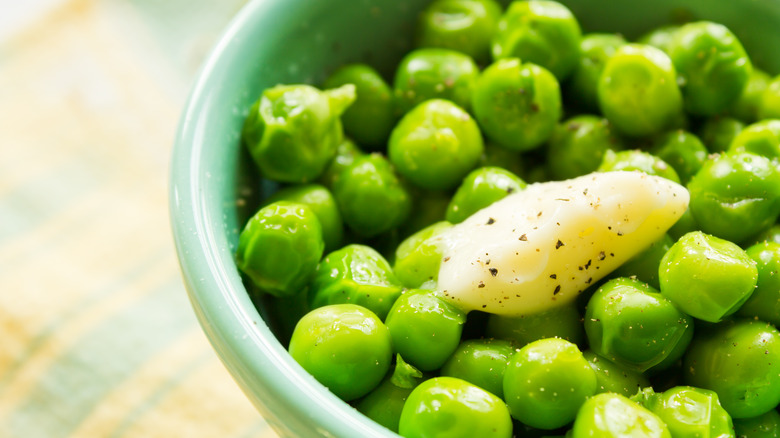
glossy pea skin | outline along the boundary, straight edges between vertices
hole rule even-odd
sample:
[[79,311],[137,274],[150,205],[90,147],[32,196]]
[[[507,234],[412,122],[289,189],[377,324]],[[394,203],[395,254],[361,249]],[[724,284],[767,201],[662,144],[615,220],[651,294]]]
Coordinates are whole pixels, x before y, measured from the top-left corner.
[[343,400],[348,401],[356,399],[367,394],[379,384],[390,367],[393,351],[392,343],[388,329],[373,313],[364,307],[352,304],[337,304],[312,310],[299,321],[293,333],[289,348],[290,355],[308,372],[316,379]]
[[602,393],[588,399],[578,413],[572,429],[572,438],[598,437],[603,438],[672,438],[669,430],[660,418],[652,412],[622,395],[614,393]]
[[685,332],[693,330],[693,322],[687,315],[676,308],[670,301],[649,285],[629,278],[617,278],[609,281],[599,288],[588,302],[584,319],[584,328],[591,349],[597,354],[623,366],[637,371],[643,372],[667,359],[677,347],[679,343],[689,339]]
[[550,138],[562,113],[562,104],[559,84],[555,78],[548,70],[531,63],[522,64],[518,58],[507,58],[496,61],[486,68],[478,78],[472,97],[472,109],[476,119],[487,137],[498,145],[511,150],[523,152],[537,148]]
[[474,213],[509,195],[525,188],[526,184],[522,179],[508,171],[497,167],[482,167],[473,171],[466,176],[451,199],[446,212],[446,221],[455,224],[463,221]]
[[471,383],[493,394],[499,398],[503,398],[503,376],[510,358],[516,351],[510,342],[496,339],[479,339],[463,341],[443,366],[440,375],[458,378]]
[[729,152],[749,152],[769,158],[776,158],[780,159],[780,119],[767,119],[752,124],[743,129],[733,140],[729,148]]
[[311,280],[308,294],[311,308],[317,308],[332,304],[350,303],[360,305],[370,310],[383,321],[395,301],[401,294],[403,287],[395,276],[389,263],[376,250],[366,245],[352,244],[330,253],[323,258]]
[[755,317],[780,327],[780,243],[768,241],[749,246],[746,250],[746,254],[755,262],[758,275],[757,285],[754,291],[748,299],[740,308],[737,313],[739,316]]
[[333,187],[341,172],[352,164],[356,158],[361,157],[365,155],[361,149],[350,139],[344,138],[337,148],[336,154],[329,163],[325,170],[320,176],[318,180],[321,184],[332,190]]
[[780,402],[780,332],[768,323],[751,319],[728,321],[696,335],[685,356],[683,369],[685,373],[685,380],[688,385],[713,390],[718,394],[721,404],[733,419],[754,417],[765,413],[775,408]]
[[780,224],[777,224],[764,231],[758,234],[754,239],[754,243],[759,243],[767,241],[771,242],[780,243]]
[[468,113],[450,101],[439,99],[433,99],[422,103],[405,115],[393,130],[388,147],[388,155],[398,172],[418,187],[431,190],[444,190],[456,187],[467,173],[475,167],[484,149],[482,137],[478,126]]
[[281,200],[303,204],[307,205],[316,215],[322,228],[323,238],[325,245],[325,251],[332,251],[341,245],[343,238],[343,222],[337,204],[330,191],[326,188],[317,184],[305,184],[281,189],[262,202],[264,206]]
[[395,255],[395,262],[393,266],[393,271],[404,286],[408,288],[422,288],[427,283],[437,281],[440,266],[442,262],[442,250],[435,241],[435,237],[453,225],[448,222],[442,221],[431,225],[406,238],[397,248]]
[[655,289],[659,289],[660,287],[658,272],[661,261],[664,256],[674,243],[674,240],[666,233],[659,241],[655,242],[649,247],[626,262],[610,274],[615,277],[634,277],[640,281],[647,283]]
[[371,150],[383,150],[388,137],[395,123],[395,107],[392,90],[376,70],[366,64],[350,64],[340,68],[333,73],[324,81],[324,87],[328,89],[337,88],[346,84],[354,84],[356,91],[356,99],[348,109],[341,115],[341,119],[345,133],[360,144],[366,146]]
[[742,419],[733,419],[736,438],[776,438],[780,436],[780,413],[775,410],[770,410],[764,414],[754,417]]
[[772,81],[768,83],[767,87],[761,96],[761,100],[758,109],[758,118],[761,119],[770,119],[768,118],[780,119],[780,76],[776,76]]
[[759,120],[758,112],[763,94],[772,78],[765,72],[754,67],[748,80],[740,96],[730,109],[730,114],[742,121],[746,123],[752,123]]
[[689,209],[702,231],[738,243],[742,242],[774,224],[780,214],[780,170],[767,158],[749,153],[733,152],[720,155],[705,162],[702,168],[692,179],[688,185],[690,201]]
[[541,66],[548,70],[559,80],[565,79],[574,70],[580,57],[580,42],[582,35],[579,23],[567,7],[555,1],[540,0],[536,1],[513,1],[499,22],[492,44],[492,54],[494,59],[515,58]]
[[617,34],[594,33],[584,35],[581,40],[580,45],[581,56],[569,80],[566,89],[567,101],[574,105],[589,111],[598,111],[598,82],[607,60],[616,52],[619,47],[627,43],[626,39]]
[[681,182],[684,186],[699,170],[707,159],[708,153],[707,148],[697,136],[685,130],[675,130],[662,135],[656,139],[650,152],[674,168]]
[[680,179],[675,169],[659,157],[647,152],[639,150],[628,150],[616,152],[608,149],[604,154],[603,159],[597,170],[598,172],[621,171],[640,171],[650,175],[660,176],[675,182],[680,183]]
[[393,167],[385,158],[377,154],[371,154],[354,159],[353,163],[342,171],[334,184],[332,191],[342,214],[343,220],[358,236],[371,237],[390,230],[402,224],[408,217],[412,202],[408,192],[395,174]]
[[742,45],[733,33],[723,25],[705,21],[684,24],[675,34],[669,48],[669,55],[682,81],[681,89],[683,94],[685,108],[688,113],[701,116],[712,116],[725,110],[737,100],[748,81],[752,70],[752,64]]
[[713,117],[706,120],[697,133],[700,138],[710,152],[718,153],[726,151],[730,146],[736,136],[745,128],[745,124],[736,118],[728,117]]
[[650,385],[649,381],[643,374],[627,368],[610,361],[598,355],[591,350],[586,350],[582,354],[595,372],[597,379],[597,388],[596,393],[611,392],[621,394],[627,397],[633,396],[640,389]]
[[622,141],[614,133],[610,123],[606,119],[591,115],[577,115],[563,122],[557,126],[548,144],[547,153],[547,168],[551,176],[557,180],[570,179],[593,172],[599,167],[607,150],[619,150],[623,148]]
[[393,340],[393,344],[397,352],[409,363],[422,371],[432,371],[441,367],[456,349],[460,341],[463,325],[466,320],[466,315],[443,299],[426,290],[414,289],[408,291],[398,298],[388,314],[386,322]]
[[719,402],[718,396],[714,391],[686,386],[678,386],[660,393],[654,393],[652,389],[640,395],[642,404],[657,415],[667,426],[674,437],[710,437],[725,438],[734,437],[732,419]]
[[676,71],[669,56],[657,48],[648,45],[628,44],[620,47],[607,61],[598,84],[598,93],[599,107],[604,115],[618,131],[630,136],[645,136],[658,133],[670,127],[679,117],[682,111],[682,96],[676,81]]
[[636,43],[649,45],[653,46],[667,53],[675,34],[679,28],[679,26],[673,25],[669,25],[656,28],[645,34],[638,39]]
[[517,347],[522,347],[530,343],[541,339],[557,337],[576,344],[582,344],[584,339],[584,333],[580,315],[575,305],[567,305],[556,307],[546,311],[534,314],[518,316],[489,315],[485,334],[491,337],[510,341]]
[[571,422],[586,399],[596,393],[597,385],[596,374],[575,344],[558,338],[548,338],[535,341],[523,347],[512,356],[504,375],[503,385],[504,397],[514,418],[529,426],[547,430],[559,428]]
[[252,282],[264,292],[279,297],[296,295],[304,289],[324,252],[324,245],[321,225],[314,211],[307,205],[285,201],[278,201],[262,208],[248,221],[239,237],[236,259],[237,267],[250,278]]
[[737,245],[729,241],[697,231],[682,236],[671,248],[662,259],[659,268],[659,275],[662,295],[672,301],[679,309],[696,318],[709,322],[718,322],[725,317],[734,313],[754,291],[758,276],[755,262]]
[[387,375],[381,383],[368,394],[353,405],[356,409],[379,424],[397,433],[402,409],[409,395],[425,378],[421,372],[404,361],[398,354],[397,360],[392,374]]
[[433,48],[422,48],[410,52],[403,58],[396,71],[394,81],[394,94],[397,108],[402,115],[424,101],[432,99],[446,99],[465,109],[469,108],[472,91],[476,80],[479,74],[479,70],[474,61],[467,55],[453,50]]
[[321,174],[335,154],[338,146],[342,142],[343,131],[340,116],[355,100],[355,85],[347,85],[333,90],[321,91],[314,87],[306,85],[280,85],[265,90],[260,98],[251,108],[243,126],[242,137],[245,144],[264,177],[276,181],[291,183],[301,183],[313,181]]
[[460,51],[469,56],[479,63],[486,63],[490,57],[490,43],[502,13],[501,5],[493,0],[435,0],[421,14],[417,27],[417,45],[421,47],[434,47]]
[[460,379],[449,377],[437,377],[426,381],[417,386],[409,396],[401,414],[399,429],[399,434],[406,438],[470,438],[474,437],[497,438],[512,438],[512,422],[505,403],[498,397],[474,385]]

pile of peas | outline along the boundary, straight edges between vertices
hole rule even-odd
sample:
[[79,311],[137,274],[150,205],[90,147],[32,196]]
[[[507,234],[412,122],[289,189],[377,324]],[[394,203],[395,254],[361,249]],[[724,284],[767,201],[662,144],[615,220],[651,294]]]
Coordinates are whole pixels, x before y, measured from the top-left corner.
[[[505,11],[493,0],[434,0],[419,18],[415,48],[400,62],[391,85],[367,64],[347,65],[334,72],[321,86],[281,85],[267,89],[249,111],[242,137],[263,178],[283,185],[248,222],[239,239],[237,263],[253,292],[268,298],[275,314],[286,324],[280,336],[294,359],[332,392],[375,421],[405,437],[618,436],[679,437],[780,436],[780,274],[780,80],[754,67],[738,39],[723,25],[704,21],[660,28],[631,43],[616,34],[584,34],[568,8],[551,0],[514,1]],[[440,256],[430,238],[529,183],[618,170],[637,170],[685,184],[691,195],[689,210],[662,239],[579,296],[577,303],[517,318],[462,311],[440,298],[435,288]]]

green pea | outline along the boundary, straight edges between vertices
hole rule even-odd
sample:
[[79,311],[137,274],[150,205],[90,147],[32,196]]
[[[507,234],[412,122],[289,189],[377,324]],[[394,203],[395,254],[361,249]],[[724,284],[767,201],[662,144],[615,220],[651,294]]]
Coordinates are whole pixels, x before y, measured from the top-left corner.
[[325,251],[332,251],[341,245],[343,238],[343,224],[338,207],[330,191],[326,188],[317,184],[306,184],[308,185],[293,186],[281,189],[265,200],[262,205],[268,205],[274,202],[283,200],[307,205],[315,214],[321,225],[325,247]]
[[389,158],[403,176],[416,185],[424,189],[441,190],[454,188],[470,170],[475,167],[483,151],[484,146],[479,127],[469,114],[450,101],[434,99],[422,103],[404,116],[392,132],[388,148]]
[[667,234],[671,237],[673,241],[677,241],[681,237],[686,234],[690,232],[699,230],[700,228],[696,222],[691,212],[690,208],[688,208],[673,226],[668,230]]
[[431,437],[452,438],[470,438],[474,437],[495,438],[512,438],[512,421],[505,403],[498,397],[474,385],[460,379],[449,377],[437,377],[426,381],[417,386],[409,396],[401,414],[399,430],[400,435],[407,438],[427,438]]
[[733,437],[733,430],[732,419],[719,402],[718,395],[713,391],[685,386],[677,386],[661,393],[654,393],[652,388],[642,394],[642,404],[657,415],[667,426],[673,437]]
[[497,61],[486,68],[478,78],[472,97],[472,106],[475,117],[488,138],[500,146],[517,151],[526,151],[539,147],[551,136],[562,113],[560,87],[554,76],[548,70],[533,64],[521,64],[520,59],[509,58]]
[[351,139],[344,138],[337,148],[336,154],[319,178],[320,183],[332,190],[333,187],[341,172],[352,164],[356,158],[361,157],[365,155],[355,143]]
[[766,230],[760,233],[753,239],[754,243],[771,242],[780,243],[780,225],[774,225]]
[[758,119],[780,119],[780,76],[777,76],[770,82],[765,90],[762,94],[760,103],[758,109]]
[[504,397],[514,418],[529,426],[546,430],[559,428],[571,422],[586,399],[596,394],[597,384],[596,374],[575,344],[558,338],[549,338],[535,341],[523,347],[512,356],[504,375],[503,385]]
[[410,394],[424,379],[422,372],[402,360],[401,355],[397,355],[396,365],[392,374],[387,375],[382,382],[367,395],[353,405],[356,409],[379,424],[397,433],[399,426],[400,418],[403,407]]
[[240,235],[236,257],[237,266],[243,272],[264,292],[276,296],[292,296],[302,291],[313,273],[324,251],[321,225],[314,211],[306,205],[284,201],[279,201],[261,208],[247,223]]
[[669,430],[665,424],[657,415],[622,395],[614,393],[602,393],[588,399],[578,413],[572,431],[572,438],[598,437],[603,438],[672,438]]
[[299,321],[292,336],[289,348],[290,354],[305,370],[339,397],[347,402],[367,394],[379,384],[389,369],[391,364],[393,349],[388,328],[369,310],[361,306],[350,304],[337,304],[312,310]]
[[434,47],[455,50],[462,52],[483,64],[490,59],[490,43],[502,13],[501,5],[493,0],[435,0],[422,12],[417,28],[417,45],[421,47]]
[[650,385],[648,379],[640,373],[612,362],[598,355],[591,350],[585,350],[583,355],[596,374],[597,382],[597,388],[596,393],[612,392],[621,394],[628,397],[636,394],[639,389]]
[[342,67],[335,71],[324,83],[324,87],[329,89],[341,87],[346,84],[354,84],[356,91],[356,98],[353,104],[341,115],[344,131],[357,142],[368,147],[372,150],[380,150],[384,148],[388,137],[395,123],[395,107],[392,90],[376,70],[366,64],[350,64]]
[[575,68],[580,56],[580,40],[582,36],[579,24],[574,16],[566,6],[554,1],[539,0],[537,1],[513,1],[499,22],[492,44],[492,54],[494,59],[515,58],[541,66],[548,70],[559,80],[565,79]]
[[489,315],[486,330],[487,336],[510,341],[519,348],[540,339],[556,337],[566,340],[575,344],[583,344],[584,334],[581,317],[575,305],[556,306],[547,311],[534,314],[519,316]]
[[584,328],[591,349],[597,354],[623,366],[642,372],[661,362],[671,354],[679,342],[684,342],[686,338],[686,331],[693,330],[693,324],[688,316],[676,308],[674,304],[649,285],[629,278],[617,278],[609,281],[599,288],[588,302],[584,319]]
[[738,243],[742,242],[775,223],[780,213],[780,170],[769,159],[749,153],[734,152],[723,154],[713,159],[706,161],[702,168],[689,183],[690,201],[689,207],[694,218],[704,232]]
[[[683,336],[664,360],[648,369],[644,374],[649,377],[656,380],[663,379],[662,373],[672,376],[675,383],[679,383],[682,377],[679,371],[682,362],[681,360],[685,353],[694,335],[695,330],[693,329],[695,325],[692,320],[691,328],[683,333]],[[698,321],[698,325],[705,325],[706,322]]]
[[780,242],[766,241],[752,246],[746,250],[746,254],[755,262],[758,275],[757,285],[753,293],[736,313],[741,316],[755,317],[780,327]]
[[463,325],[466,320],[466,315],[449,303],[428,291],[415,289],[408,291],[396,300],[386,319],[386,324],[390,331],[396,351],[400,354],[412,365],[423,371],[431,371],[440,368],[456,349],[460,341]]
[[496,167],[481,167],[468,174],[460,185],[449,203],[446,214],[446,220],[453,224],[462,222],[474,213],[509,195],[525,188],[526,183],[517,176],[506,170]]
[[688,385],[715,391],[718,395],[721,403],[733,419],[755,417],[774,409],[780,402],[780,332],[773,326],[765,322],[752,320],[736,320],[720,324],[707,331],[702,331],[696,335],[687,352],[684,361],[685,380]]
[[401,294],[402,286],[393,273],[391,267],[385,259],[374,249],[365,245],[353,244],[330,253],[320,262],[310,284],[309,297],[311,308],[316,308],[332,304],[352,303],[366,307],[383,320],[395,301]]
[[333,194],[339,206],[344,221],[356,234],[366,237],[375,236],[399,226],[405,221],[409,214],[412,202],[411,197],[396,175],[390,163],[383,157],[377,154],[372,154],[356,158],[353,163],[341,172],[333,187]]
[[487,141],[485,145],[483,153],[480,158],[477,167],[497,167],[502,168],[518,176],[525,173],[524,159],[519,152],[510,150],[496,145]]
[[595,111],[599,109],[597,92],[599,79],[607,61],[617,50],[621,46],[627,43],[621,35],[615,34],[594,33],[584,35],[580,43],[581,56],[569,80],[567,90],[568,101],[588,111]]
[[757,122],[746,127],[735,137],[730,146],[729,152],[749,152],[769,158],[780,158],[780,119],[768,119]]
[[735,435],[738,438],[777,438],[780,434],[780,413],[775,410],[770,410],[764,414],[754,417],[742,419],[733,419]]
[[640,281],[647,283],[654,288],[659,289],[660,287],[658,272],[661,261],[664,256],[673,245],[674,241],[667,233],[660,240],[654,243],[649,247],[626,262],[610,274],[615,277],[634,277]]
[[334,156],[343,136],[340,116],[355,100],[355,85],[348,85],[332,90],[322,91],[307,85],[281,85],[264,90],[261,98],[251,108],[244,124],[242,134],[243,140],[264,177],[280,182],[299,183],[313,181],[322,173],[329,162]]
[[503,398],[503,376],[510,358],[515,351],[511,343],[507,341],[492,339],[481,339],[462,342],[441,369],[441,375],[458,378],[471,383],[493,394],[499,398]]
[[407,238],[397,247],[393,269],[397,277],[406,288],[426,288],[429,284],[437,281],[440,266],[442,262],[442,250],[435,237],[453,225],[448,222],[442,221],[429,226]]
[[606,119],[590,115],[579,115],[565,121],[557,126],[549,142],[547,152],[547,168],[551,176],[557,180],[570,179],[596,171],[602,161],[607,150],[619,150],[623,148],[621,140],[613,133],[611,125]]
[[699,131],[699,136],[709,151],[717,153],[726,151],[729,147],[736,136],[745,128],[745,124],[737,119],[729,117],[711,117],[702,126]]
[[675,182],[680,183],[680,179],[674,168],[660,158],[647,152],[639,150],[630,150],[615,152],[611,150],[607,150],[604,154],[603,160],[597,170],[600,172],[621,171],[640,171],[650,175],[660,176]]
[[402,114],[407,112],[419,104],[430,99],[445,99],[451,101],[460,107],[468,110],[474,84],[479,74],[479,70],[474,61],[468,55],[452,50],[433,48],[423,48],[414,50],[405,56],[396,70],[394,82],[394,94],[397,107]]
[[675,34],[680,27],[675,25],[667,25],[654,29],[640,37],[637,41],[637,43],[653,46],[667,53],[668,53]]
[[667,133],[659,137],[650,151],[651,153],[670,165],[676,172],[680,178],[680,182],[684,185],[698,172],[707,158],[708,154],[707,149],[700,139],[693,134],[684,130],[676,130]]
[[766,73],[754,67],[747,83],[742,91],[741,95],[733,105],[730,111],[735,117],[746,123],[752,123],[759,120],[758,112],[763,94],[772,78]]
[[607,61],[598,83],[598,98],[601,111],[617,130],[629,136],[643,136],[655,134],[668,128],[679,118],[682,111],[682,96],[676,82],[676,71],[669,56],[657,48],[648,45],[628,44],[620,47]]

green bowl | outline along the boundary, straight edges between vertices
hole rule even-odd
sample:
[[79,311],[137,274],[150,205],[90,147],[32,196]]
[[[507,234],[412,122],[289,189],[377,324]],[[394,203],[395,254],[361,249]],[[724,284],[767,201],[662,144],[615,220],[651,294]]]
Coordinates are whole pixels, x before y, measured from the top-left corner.
[[[263,193],[274,190],[273,184],[257,180],[249,158],[240,146],[240,130],[247,110],[264,88],[280,83],[319,83],[335,68],[347,62],[365,61],[390,77],[395,64],[410,46],[416,15],[429,2],[418,0],[258,0],[250,2],[232,22],[201,70],[183,114],[173,154],[170,196],[171,221],[182,272],[193,308],[209,340],[234,379],[274,429],[282,436],[391,437],[396,435],[370,421],[319,384],[290,357],[271,329],[275,324],[262,303],[252,302],[232,259],[241,227]],[[650,2],[632,2],[612,0],[564,1],[578,17],[585,31],[614,31],[633,38],[657,26],[681,20],[708,19],[726,24],[741,38],[756,65],[776,75],[780,70],[780,57],[774,48],[780,47],[780,0],[657,0]]]

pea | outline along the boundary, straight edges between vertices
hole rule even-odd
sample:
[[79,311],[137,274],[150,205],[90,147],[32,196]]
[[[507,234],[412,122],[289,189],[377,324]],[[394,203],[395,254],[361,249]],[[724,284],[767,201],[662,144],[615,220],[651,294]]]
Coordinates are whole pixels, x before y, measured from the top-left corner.
[[407,438],[426,438],[430,437],[457,438],[483,437],[488,438],[512,438],[512,422],[505,403],[498,397],[470,383],[451,377],[437,377],[423,382],[412,391],[405,404],[400,419],[399,434]]
[[740,96],[730,109],[730,113],[740,120],[746,123],[752,123],[759,120],[758,112],[764,92],[772,78],[768,74],[754,67],[748,80]]
[[419,187],[432,190],[442,190],[454,188],[476,165],[483,151],[484,146],[479,128],[469,114],[451,102],[439,99],[425,101],[405,115],[393,130],[388,147],[388,156],[400,174]]
[[572,438],[598,437],[603,438],[672,438],[669,430],[665,424],[657,415],[622,395],[614,393],[602,393],[588,399],[578,413],[572,429]]
[[341,115],[344,131],[356,141],[372,150],[380,150],[384,148],[391,130],[395,124],[395,109],[392,90],[376,70],[366,64],[350,64],[342,67],[335,71],[324,83],[324,87],[329,89],[341,87],[346,84],[354,84],[356,91],[356,98],[353,104]]
[[674,241],[667,233],[663,238],[653,244],[645,250],[626,262],[613,272],[613,277],[634,277],[640,281],[647,283],[654,288],[660,289],[659,276],[659,266],[663,257],[672,246]]
[[599,355],[628,368],[643,372],[665,360],[686,337],[686,331],[693,330],[692,322],[688,316],[676,308],[671,301],[647,284],[628,278],[617,278],[609,281],[599,288],[588,302],[584,319],[584,328],[591,349]]
[[449,303],[425,290],[414,289],[408,291],[396,300],[386,319],[386,324],[390,331],[396,351],[411,364],[422,371],[431,371],[440,368],[457,348],[460,340],[463,325],[466,320],[466,315]]
[[636,43],[649,45],[657,48],[667,53],[669,52],[669,49],[674,38],[675,33],[679,30],[680,26],[674,25],[666,25],[652,30],[640,37]]
[[654,393],[651,388],[642,394],[642,404],[657,415],[667,426],[674,437],[733,437],[732,419],[719,402],[718,395],[713,391],[685,386],[677,386],[661,393]]
[[397,298],[401,295],[402,287],[400,283],[396,278],[389,263],[374,249],[364,245],[352,244],[330,253],[320,262],[310,284],[309,297],[311,308],[316,308],[332,304],[350,303],[360,305],[367,308],[383,320]]
[[523,347],[512,356],[504,374],[503,387],[504,397],[514,418],[529,426],[541,429],[556,429],[573,421],[578,411],[588,397],[596,394],[597,384],[596,374],[575,344],[558,338],[549,338],[535,341]]
[[580,40],[582,36],[579,24],[570,10],[560,3],[553,1],[539,0],[537,1],[513,1],[499,22],[492,44],[492,54],[494,59],[515,58],[541,66],[548,70],[559,80],[565,79],[575,68],[580,56]]
[[636,394],[639,389],[650,385],[648,379],[640,373],[612,362],[598,355],[591,350],[585,350],[583,355],[596,374],[597,382],[597,388],[596,393],[611,392],[621,394],[628,397]]
[[397,355],[396,365],[392,374],[387,375],[381,383],[367,395],[355,403],[354,407],[359,411],[376,422],[394,432],[398,432],[401,413],[405,403],[411,393],[425,378],[421,372],[404,361],[401,356]]
[[548,140],[561,116],[561,99],[559,83],[548,70],[530,63],[522,64],[518,58],[508,58],[499,60],[487,67],[478,78],[472,97],[472,108],[476,118],[488,139],[505,148],[517,151],[527,151],[538,147]]
[[264,205],[283,200],[307,205],[315,214],[321,225],[325,247],[325,251],[332,251],[341,245],[343,238],[343,224],[338,207],[330,191],[326,188],[317,184],[308,184],[284,188],[278,191],[264,201]]
[[684,130],[676,130],[667,133],[657,138],[650,152],[664,161],[674,168],[680,178],[680,182],[685,186],[692,176],[696,174],[706,160],[708,155],[707,149],[700,139],[693,134]]
[[485,145],[483,153],[479,159],[477,167],[499,167],[519,176],[525,174],[524,158],[519,152],[510,150],[496,145],[488,141]]
[[236,262],[239,269],[246,274],[261,291],[276,296],[292,296],[302,291],[313,273],[324,251],[321,223],[312,209],[306,205],[284,201],[279,201],[261,208],[247,223],[240,235],[236,257]]
[[607,60],[616,52],[619,47],[627,43],[621,35],[616,34],[595,33],[584,35],[580,42],[581,56],[569,80],[566,94],[570,103],[589,111],[598,111],[598,97],[597,92],[598,82]]
[[780,119],[780,76],[777,76],[768,84],[765,90],[762,94],[758,109],[758,119]]
[[734,419],[733,423],[736,437],[739,438],[775,438],[780,436],[780,413],[775,410],[770,410],[764,414],[754,417],[742,419]]
[[768,119],[757,122],[746,127],[735,137],[730,146],[729,152],[749,152],[769,158],[780,158],[780,119]]
[[708,119],[702,126],[699,131],[699,136],[702,141],[710,152],[723,152],[727,150],[736,136],[744,129],[745,124],[737,119],[729,117],[713,117]]
[[325,186],[332,190],[336,180],[338,179],[341,172],[352,164],[356,158],[361,157],[365,155],[361,149],[350,139],[344,138],[337,148],[335,157],[330,162],[323,173],[320,175],[319,182]]
[[684,359],[685,380],[689,385],[714,391],[718,394],[721,404],[734,419],[755,417],[774,409],[780,402],[780,332],[771,325],[765,322],[752,320],[736,320],[720,324],[707,331],[703,331],[696,335]]
[[397,277],[406,288],[423,288],[427,287],[426,283],[431,283],[437,281],[440,266],[442,262],[442,251],[436,242],[435,237],[453,225],[448,222],[442,221],[429,226],[407,238],[399,245],[396,251],[393,269]]
[[598,98],[601,111],[617,130],[629,136],[644,136],[658,133],[670,127],[682,112],[682,96],[676,82],[676,71],[669,56],[657,48],[648,45],[628,44],[620,47],[607,61],[598,83]]
[[510,358],[515,351],[511,343],[507,341],[492,339],[464,340],[441,368],[441,375],[458,378],[471,383],[493,394],[499,398],[503,398],[503,377]]
[[674,168],[660,158],[647,152],[639,150],[630,150],[615,152],[611,150],[607,150],[604,154],[602,162],[597,169],[599,172],[620,171],[640,171],[652,175],[660,176],[675,182],[680,183],[680,179]]
[[537,340],[548,338],[557,337],[576,344],[583,344],[584,334],[580,315],[574,304],[556,307],[544,312],[514,317],[499,315],[489,315],[487,323],[486,334],[491,337],[510,341],[518,347],[522,347]]
[[557,180],[570,179],[596,171],[608,150],[619,150],[623,148],[621,139],[614,133],[611,125],[605,118],[589,115],[578,115],[565,121],[557,126],[548,144],[547,153],[547,168],[551,176]]
[[369,310],[357,305],[349,304],[338,304],[315,309],[307,314],[298,322],[292,336],[289,348],[290,355],[312,376],[345,401],[353,400],[367,394],[380,383],[390,367],[393,349],[388,328]]
[[406,113],[419,104],[430,99],[446,99],[465,109],[469,108],[472,91],[476,79],[479,73],[479,69],[470,57],[462,53],[452,50],[433,48],[423,48],[412,51],[403,58],[396,71],[394,82],[394,94],[397,107],[402,114]]
[[506,170],[495,167],[483,167],[473,171],[467,175],[453,196],[448,206],[446,214],[446,220],[451,223],[460,223],[474,213],[507,196],[523,189],[527,185],[519,177]]
[[746,253],[756,264],[758,276],[756,288],[746,302],[740,308],[736,314],[742,316],[755,317],[780,327],[780,242],[766,241],[747,248]]
[[673,226],[669,230],[667,234],[671,237],[673,241],[677,241],[681,237],[686,234],[693,231],[698,231],[700,228],[693,217],[693,216],[689,207]]
[[417,28],[417,45],[421,47],[434,47],[455,50],[462,52],[483,64],[490,59],[490,43],[502,13],[501,5],[493,0],[435,0],[422,13]]
[[767,242],[765,241],[771,242],[780,243],[780,225],[773,225],[773,226],[759,234],[754,238],[754,242],[756,243]]
[[346,223],[356,234],[366,237],[375,236],[401,225],[409,215],[412,201],[408,192],[396,175],[390,163],[378,153],[356,158],[353,163],[341,172],[333,187],[333,193],[342,214],[343,219]]
[[343,131],[339,116],[355,101],[355,85],[348,85],[332,90],[322,91],[307,85],[281,85],[264,90],[261,98],[251,107],[243,127],[242,138],[264,177],[280,182],[299,183],[314,181],[323,171],[336,152],[338,146],[342,140]]
[[692,179],[688,185],[690,196],[690,211],[703,232],[738,243],[742,242],[774,224],[780,214],[780,170],[769,159],[749,153],[735,152],[723,154],[705,162],[702,168]]

